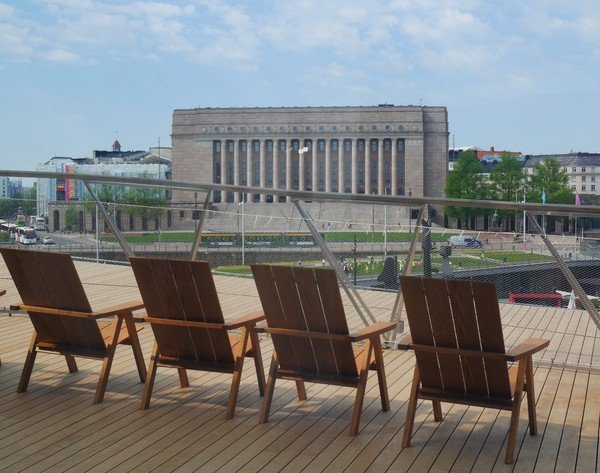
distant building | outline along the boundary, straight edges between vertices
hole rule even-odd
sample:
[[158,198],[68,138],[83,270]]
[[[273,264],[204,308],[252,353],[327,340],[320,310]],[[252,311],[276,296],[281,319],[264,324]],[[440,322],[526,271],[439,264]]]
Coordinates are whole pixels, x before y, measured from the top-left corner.
[[[442,197],[445,188],[448,154],[448,117],[446,107],[402,106],[382,104],[378,106],[351,107],[200,108],[174,111],[172,139],[173,153],[173,176],[175,180],[228,184],[291,190],[310,190],[337,193],[404,195]],[[214,192],[214,202],[240,202],[240,194]],[[272,195],[256,194],[249,197],[250,201],[264,203],[282,201],[286,198],[274,199]],[[190,193],[178,191],[173,199],[188,200]]]
[[[37,171],[90,174],[103,174],[122,177],[145,177],[155,179],[171,179],[170,148],[151,148],[151,152],[145,151],[121,152],[119,143],[116,139],[113,145],[113,151],[102,151],[94,150],[94,159],[86,158],[54,157],[45,163],[37,166]],[[48,203],[55,202],[80,200],[87,194],[84,183],[80,180],[59,178],[45,178],[37,180],[37,206],[39,215],[48,215]],[[155,152],[161,154],[155,156]]]
[[21,179],[12,179],[8,177],[0,177],[0,198],[14,198],[17,193],[22,190],[22,183]]
[[532,155],[526,156],[524,167],[525,172],[530,176],[534,174],[534,169],[537,164],[548,158],[555,158],[560,164],[564,172],[569,176],[572,190],[580,194],[595,195],[600,195],[600,153],[591,153],[579,152],[577,153],[562,154]]
[[512,155],[518,158],[522,159],[523,155],[520,151],[497,150],[493,147],[489,147],[491,148],[488,150],[477,149],[476,154],[477,157],[480,161],[485,162],[497,164],[501,161],[503,155]]

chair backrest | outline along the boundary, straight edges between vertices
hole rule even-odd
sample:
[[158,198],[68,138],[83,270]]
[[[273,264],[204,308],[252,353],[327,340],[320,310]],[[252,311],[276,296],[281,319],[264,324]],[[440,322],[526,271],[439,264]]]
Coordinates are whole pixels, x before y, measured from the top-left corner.
[[492,396],[498,398],[511,398],[511,392],[506,361],[484,357],[486,352],[505,354],[505,348],[495,284],[491,283],[426,278],[405,276],[400,281],[413,343],[423,345],[479,351],[483,352],[481,358],[427,352],[415,350],[416,358],[424,389],[443,390],[447,392]]
[[[277,328],[344,335],[348,335],[348,328],[335,271],[328,269],[301,268],[276,265],[252,265],[252,271],[269,328]],[[272,339],[279,361],[281,370],[310,373],[327,376],[341,376],[354,377],[358,375],[352,347],[350,341],[298,337],[272,334]]]
[[[23,303],[32,306],[92,313],[92,310],[70,254],[9,248],[1,248],[0,250]],[[96,320],[30,312],[29,315],[40,342],[59,345],[66,348],[75,347],[93,350],[104,350],[106,346]]]
[[[149,317],[199,322],[224,323],[224,319],[210,267],[208,262],[162,259],[138,257],[130,257],[131,264],[147,313]],[[228,334],[225,329],[213,329],[182,327],[154,324],[152,328],[162,356],[209,363],[233,363],[234,359]]]

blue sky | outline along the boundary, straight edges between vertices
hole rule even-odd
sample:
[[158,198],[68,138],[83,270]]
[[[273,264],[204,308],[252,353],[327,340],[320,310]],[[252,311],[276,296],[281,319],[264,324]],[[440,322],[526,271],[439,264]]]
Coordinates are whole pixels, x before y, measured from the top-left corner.
[[158,143],[169,147],[173,109],[177,108],[245,106],[370,105],[381,103],[448,106],[450,130],[457,146],[473,145],[535,153],[560,153],[574,151],[600,151],[600,2],[596,0],[510,0],[486,1],[464,0],[345,0],[266,0],[262,1],[204,0],[125,1],[117,0],[0,0],[0,137],[2,141],[0,168],[29,169],[53,156],[90,156],[93,149],[108,149],[117,133],[124,149],[145,149]]

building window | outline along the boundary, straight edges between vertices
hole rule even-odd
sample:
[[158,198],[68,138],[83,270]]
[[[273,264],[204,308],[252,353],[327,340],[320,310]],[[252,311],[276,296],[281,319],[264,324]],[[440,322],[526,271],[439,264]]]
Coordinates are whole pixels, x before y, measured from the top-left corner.
[[572,185],[571,188],[571,189],[575,191],[576,189],[576,185]]
[[273,150],[273,142],[269,140],[269,141],[266,142],[266,148],[268,152],[272,152]]
[[234,143],[233,141],[229,141],[227,147],[228,145],[228,150],[229,152],[233,152],[234,150]]
[[592,175],[590,179],[593,183],[594,182],[596,181],[596,176],[594,175]]
[[582,191],[586,191],[587,189],[586,185],[582,185],[581,188]]
[[350,152],[351,150],[351,141],[349,140],[344,140],[344,149],[346,152]]
[[317,141],[318,145],[318,151],[322,152],[325,151],[325,141],[323,140],[319,140]]
[[596,185],[591,185],[591,191],[595,191],[596,189]]
[[400,151],[404,150],[404,140],[398,140],[397,143],[397,150]]
[[582,177],[581,175],[581,180],[582,182],[586,182],[587,178],[587,176],[583,175]]
[[253,141],[253,146],[254,152],[259,152],[260,150],[260,142],[258,141]]
[[582,167],[581,170],[582,173],[586,172],[586,167]]
[[312,149],[312,141],[305,141],[305,144],[309,151],[313,150]]
[[358,143],[358,150],[362,152],[365,148],[365,144],[364,140],[359,140]]
[[567,173],[565,172],[567,172],[567,167],[563,167],[563,172]]
[[591,167],[591,172],[594,173],[596,172],[596,168],[595,167]]
[[332,140],[331,143],[331,148],[334,152],[338,150],[338,141],[336,140]]
[[376,140],[372,140],[371,143],[371,151],[377,151],[377,148],[378,144]]
[[390,145],[390,141],[388,140],[384,140],[384,150],[386,151],[390,151],[391,147]]
[[216,152],[220,152],[221,150],[221,143],[220,141],[216,141],[214,147]]
[[299,142],[296,140],[292,142],[292,146],[293,150],[298,151],[299,149]]
[[574,165],[572,168],[572,172],[575,173],[576,172],[576,168]]
[[285,152],[286,150],[286,141],[282,140],[280,141],[279,142],[279,149],[281,152]]
[[247,152],[247,141],[242,141],[241,144],[241,148],[242,152]]

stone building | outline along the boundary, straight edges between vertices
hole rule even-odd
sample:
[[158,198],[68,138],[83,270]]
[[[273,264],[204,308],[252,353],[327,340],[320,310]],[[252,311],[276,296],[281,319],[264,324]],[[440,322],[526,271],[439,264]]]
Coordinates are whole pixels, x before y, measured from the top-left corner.
[[[446,107],[397,106],[385,104],[378,106],[358,107],[207,108],[174,110],[172,136],[173,158],[172,165],[173,179],[179,181],[229,184],[281,189],[308,190],[341,193],[367,193],[383,195],[443,196],[448,166],[448,121]],[[213,202],[240,202],[241,195],[232,193],[222,194],[216,192]],[[270,194],[256,194],[248,197],[249,201],[264,203],[278,201]],[[193,197],[190,192],[174,192],[173,200],[190,201]]]

